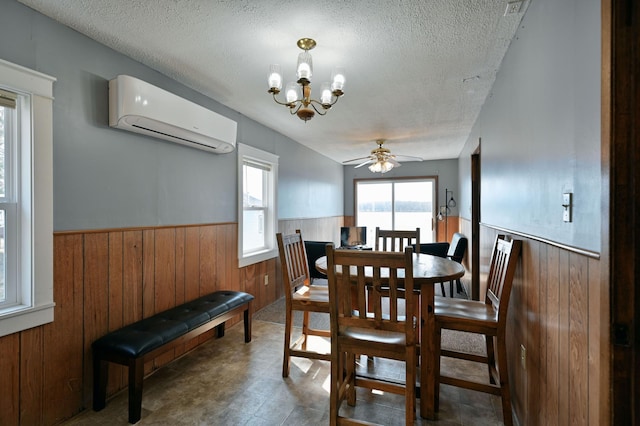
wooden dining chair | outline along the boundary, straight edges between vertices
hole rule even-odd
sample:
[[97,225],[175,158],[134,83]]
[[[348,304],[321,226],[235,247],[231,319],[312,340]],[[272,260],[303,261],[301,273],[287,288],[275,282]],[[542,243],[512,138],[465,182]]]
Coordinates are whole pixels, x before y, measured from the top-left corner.
[[[330,337],[330,331],[315,329],[310,326],[310,312],[329,313],[329,295],[327,286],[320,286],[312,285],[304,242],[299,229],[295,234],[285,235],[278,232],[276,236],[279,250],[285,298],[285,324],[284,351],[282,377],[288,377],[290,372],[290,357],[301,357],[330,361],[330,354],[315,351],[307,350],[308,336]],[[292,343],[291,340],[294,324],[293,320],[295,311],[301,311],[303,319],[301,336]]]
[[[411,230],[387,230],[376,227],[375,234],[375,250],[378,251],[403,252],[406,247],[420,247],[420,229],[417,227],[415,231]],[[419,312],[419,297],[414,298],[415,305],[414,310]],[[419,323],[418,328],[419,329],[421,325]],[[413,292],[418,295],[418,292]]]
[[405,247],[414,245],[419,247],[420,243],[420,229],[417,227],[415,231],[411,230],[386,230],[376,227],[375,238],[375,251],[382,251],[403,252]]
[[[407,292],[403,299],[398,295],[404,287],[413,287],[413,269],[412,248],[408,247],[402,253],[350,250],[335,250],[332,244],[327,246],[327,271],[330,298],[331,352],[330,424],[372,424],[354,419],[350,419],[340,416],[340,406],[345,399],[350,406],[356,405],[356,386],[405,395],[406,425],[412,425],[415,417],[417,355],[416,350],[416,316],[413,292]],[[363,355],[405,361],[405,383],[394,383],[387,380],[357,376],[356,371],[356,357]],[[388,311],[383,313],[383,297],[391,298]],[[403,306],[404,312],[396,307],[400,302]]]
[[[485,297],[483,301],[436,297],[435,302],[436,348],[437,360],[435,368],[436,384],[436,410],[438,406],[439,383],[446,384],[501,396],[504,424],[508,426],[513,424],[509,386],[506,345],[506,331],[507,313],[514,275],[522,244],[520,240],[507,241],[504,235],[499,235],[496,239],[492,253]],[[487,364],[489,374],[490,384],[480,383],[456,377],[441,375],[441,358],[445,356]],[[443,329],[454,330],[484,335],[486,343],[486,356],[441,349],[441,334]]]
[[[468,244],[467,238],[463,234],[455,232],[457,233],[454,233],[446,255],[447,258],[454,261],[458,263],[462,263]],[[454,281],[450,281],[450,297],[455,297],[454,290]],[[457,293],[461,290],[462,286],[460,279],[455,280],[456,288]],[[444,283],[441,283],[442,296],[446,295],[444,287]]]

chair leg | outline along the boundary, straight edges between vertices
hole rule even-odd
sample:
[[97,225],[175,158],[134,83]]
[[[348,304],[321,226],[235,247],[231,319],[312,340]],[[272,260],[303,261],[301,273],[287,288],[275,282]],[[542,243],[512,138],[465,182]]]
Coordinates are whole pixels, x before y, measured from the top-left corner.
[[338,417],[341,400],[340,390],[343,379],[344,381],[343,363],[341,360],[343,359],[342,354],[337,354],[333,353],[330,368],[330,425],[333,426],[337,425],[338,421]]
[[487,335],[485,337],[486,342],[487,362],[490,383],[494,385],[496,384],[493,373],[495,371],[497,371],[496,366],[496,358],[495,353],[493,336]]
[[291,338],[293,323],[292,319],[293,317],[293,312],[288,308],[285,317],[285,325],[284,342],[283,365],[282,376],[285,378],[289,376],[290,370],[291,344]]
[[436,326],[434,331],[435,335],[435,344],[434,349],[435,353],[434,378],[435,378],[434,385],[434,391],[435,395],[434,402],[434,408],[436,412],[439,410],[439,395],[440,383],[441,361],[441,354],[440,356],[441,348],[441,328],[436,322]]
[[[348,354],[335,352],[336,347],[332,345],[331,366],[331,384],[329,392],[329,421],[332,426],[338,425],[339,421],[340,407],[345,397],[346,387],[346,383],[349,379],[349,377],[346,373],[346,367],[349,362],[350,358]],[[355,358],[354,356],[353,361],[355,366]]]
[[303,338],[301,347],[303,350],[307,350],[307,342],[309,334],[310,313],[309,311],[305,311],[304,310],[303,315],[302,334]]
[[503,414],[503,418],[505,426],[512,426],[513,424],[512,412],[510,395],[507,363],[506,340],[504,334],[497,336],[498,362],[501,395]]
[[410,348],[406,352],[406,365],[405,369],[406,373],[405,382],[406,389],[405,394],[406,399],[405,404],[406,415],[405,422],[406,425],[412,425],[416,416],[416,410],[415,406],[416,400],[416,357],[416,351]]
[[344,380],[349,381],[347,392],[347,404],[351,406],[355,406],[356,402],[355,379],[356,372],[355,374],[356,355],[352,353],[348,353],[346,356],[346,376]]

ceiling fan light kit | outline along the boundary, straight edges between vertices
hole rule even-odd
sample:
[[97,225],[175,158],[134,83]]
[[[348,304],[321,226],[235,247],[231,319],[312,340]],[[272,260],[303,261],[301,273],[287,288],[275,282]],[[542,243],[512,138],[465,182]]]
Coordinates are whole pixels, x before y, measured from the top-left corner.
[[305,122],[313,118],[316,114],[325,115],[344,93],[345,72],[343,67],[337,67],[333,70],[330,83],[323,83],[320,88],[320,100],[311,99],[311,78],[313,74],[313,62],[309,51],[316,46],[316,41],[310,38],[303,38],[297,41],[297,46],[303,50],[298,57],[296,73],[298,80],[287,84],[284,92],[285,102],[278,100],[277,95],[281,92],[283,79],[280,65],[271,64],[268,77],[269,92],[273,95],[274,102],[289,108],[291,115],[296,115]]
[[358,168],[363,166],[369,164],[369,170],[374,173],[385,173],[391,170],[395,167],[400,167],[401,163],[396,160],[397,157],[403,157],[411,161],[422,161],[423,158],[411,156],[397,156],[391,153],[388,148],[383,147],[385,140],[383,139],[379,139],[375,141],[378,145],[378,147],[372,150],[369,156],[344,161],[343,164],[361,160],[366,160],[357,165],[353,168]]

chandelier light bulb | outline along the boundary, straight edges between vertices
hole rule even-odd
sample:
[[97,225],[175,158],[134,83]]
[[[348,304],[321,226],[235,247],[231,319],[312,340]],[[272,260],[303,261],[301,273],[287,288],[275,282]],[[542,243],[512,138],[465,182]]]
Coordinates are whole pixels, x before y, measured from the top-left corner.
[[311,55],[307,51],[301,52],[298,57],[297,72],[297,77],[300,79],[305,79],[309,80],[312,75],[313,64]]
[[298,98],[298,89],[299,87],[295,82],[291,82],[287,84],[285,92],[286,101],[289,103],[295,102]]
[[327,104],[331,104],[332,96],[332,92],[329,83],[323,83],[321,86],[321,93],[320,100],[323,105]]
[[332,88],[331,86],[332,91],[343,91],[343,88],[346,80],[345,75],[344,68],[342,67],[336,67],[333,72],[332,75]]
[[268,76],[268,80],[269,88],[274,88],[278,90],[282,89],[282,78],[281,69],[280,65],[275,65],[275,64],[270,66],[270,71]]

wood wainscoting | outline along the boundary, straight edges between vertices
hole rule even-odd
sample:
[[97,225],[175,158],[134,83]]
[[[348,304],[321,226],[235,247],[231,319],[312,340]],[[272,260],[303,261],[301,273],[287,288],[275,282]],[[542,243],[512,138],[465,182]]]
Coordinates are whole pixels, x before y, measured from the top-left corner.
[[[597,256],[520,235],[511,236],[523,240],[523,251],[512,291],[507,329],[508,358],[514,411],[520,425],[588,425],[609,425],[610,398],[609,295],[608,285],[602,280],[601,262]],[[491,250],[497,234],[506,232],[486,226],[480,226],[480,259],[481,283],[485,281]],[[461,232],[470,236],[470,221],[461,219]],[[525,361],[521,360],[521,347],[525,348]],[[484,294],[485,289],[481,287],[480,294]]]
[[[92,402],[91,343],[103,334],[213,291],[225,289],[244,291],[255,296],[254,309],[258,310],[283,296],[277,258],[238,269],[237,254],[237,223],[99,230],[54,233],[54,322],[0,338],[0,413],[0,425],[55,425],[90,407]],[[343,222],[343,217],[280,221],[281,231],[301,229],[306,239],[333,240]],[[162,355],[145,365],[145,375],[175,359],[212,336],[213,332],[196,338],[171,352]],[[109,373],[108,396],[127,387],[126,369],[113,364]],[[240,316],[227,324],[231,325],[241,320]]]
[[[237,223],[207,225],[56,233],[54,237],[54,322],[0,338],[0,419],[1,425],[54,425],[92,406],[91,342],[105,333],[213,291],[225,289],[245,291],[254,295],[256,310],[278,299],[282,292],[276,281],[276,259],[239,269],[237,265]],[[178,357],[213,335],[213,331],[145,364],[145,374]],[[108,391],[109,396],[127,386],[126,369],[115,365],[110,369]],[[264,275],[269,275],[269,284],[265,285]],[[240,320],[240,316],[228,325]]]

